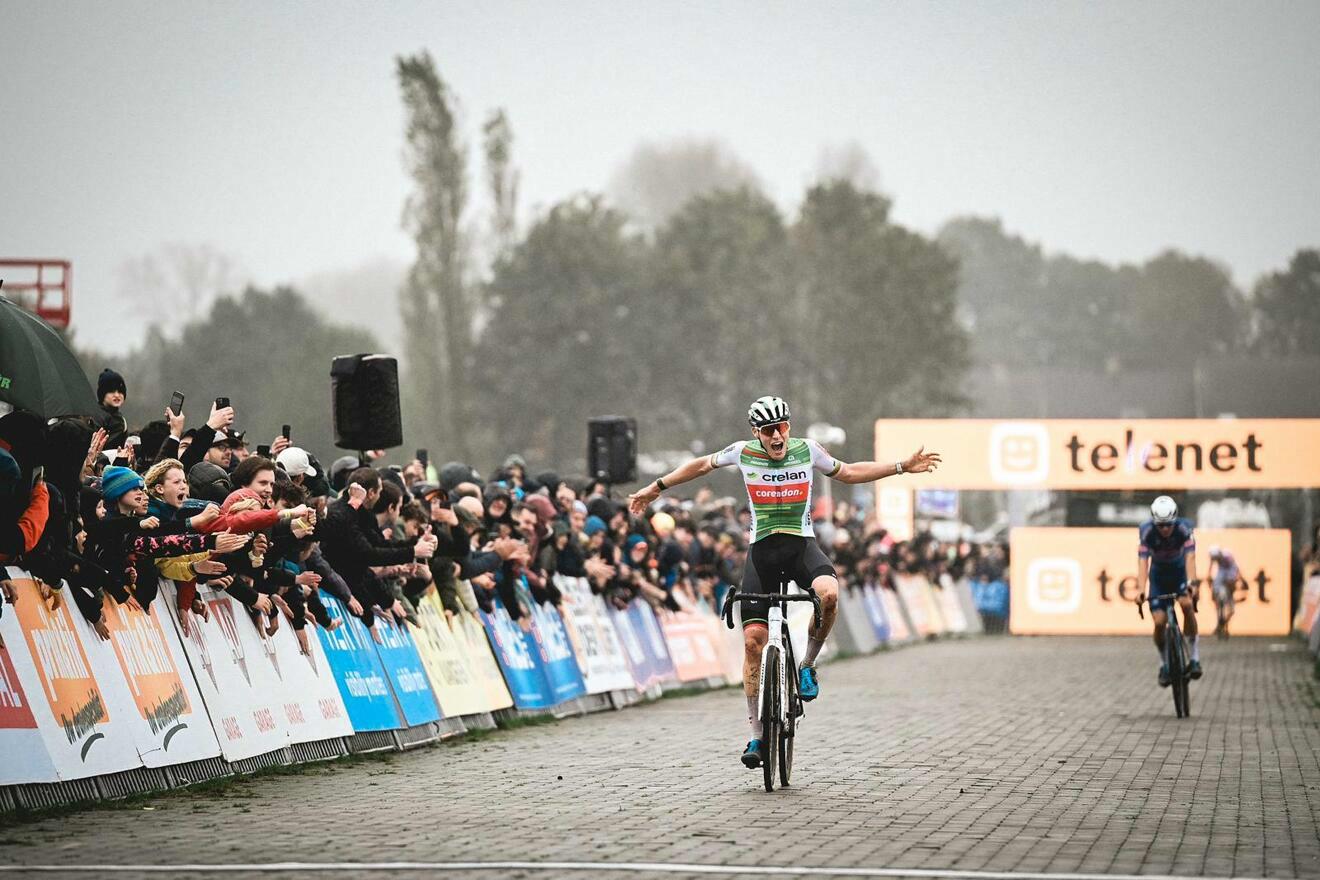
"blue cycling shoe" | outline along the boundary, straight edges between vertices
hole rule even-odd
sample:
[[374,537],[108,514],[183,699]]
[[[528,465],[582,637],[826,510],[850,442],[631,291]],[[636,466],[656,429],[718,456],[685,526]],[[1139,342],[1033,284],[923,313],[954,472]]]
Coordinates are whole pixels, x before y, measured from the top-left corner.
[[748,743],[746,748],[741,757],[742,762],[744,766],[750,769],[754,769],[759,768],[762,764],[762,744],[760,739],[752,739]]
[[800,670],[799,683],[799,692],[803,701],[810,701],[815,699],[819,694],[819,686],[815,668],[811,666],[802,666]]

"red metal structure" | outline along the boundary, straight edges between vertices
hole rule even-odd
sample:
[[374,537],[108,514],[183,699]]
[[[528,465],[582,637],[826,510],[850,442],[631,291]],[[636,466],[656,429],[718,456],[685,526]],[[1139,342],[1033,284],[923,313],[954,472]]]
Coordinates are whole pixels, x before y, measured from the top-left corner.
[[71,288],[71,261],[54,259],[0,259],[0,277],[3,281],[0,293],[59,329],[67,328],[70,320]]

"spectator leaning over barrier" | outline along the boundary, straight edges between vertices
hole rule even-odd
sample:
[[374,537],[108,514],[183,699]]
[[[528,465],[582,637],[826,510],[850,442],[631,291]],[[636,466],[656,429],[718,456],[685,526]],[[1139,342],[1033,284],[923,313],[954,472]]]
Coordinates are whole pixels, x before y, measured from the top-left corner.
[[376,629],[375,612],[377,607],[387,608],[393,604],[393,599],[370,568],[374,566],[399,565],[429,559],[434,553],[437,542],[428,528],[415,544],[387,542],[380,533],[372,510],[381,493],[381,476],[372,468],[359,468],[349,475],[347,489],[328,507],[323,530],[319,530],[322,550],[328,562],[344,579],[362,607],[362,620],[378,642],[383,638]]
[[[314,513],[305,503],[286,509],[277,509],[273,501],[276,465],[262,456],[249,456],[236,467],[232,476],[236,488],[221,507],[223,522],[232,529],[253,533],[252,545],[247,553],[232,554],[224,560],[236,579],[230,589],[251,609],[267,614],[266,632],[272,635],[279,625],[278,610],[286,613],[294,623],[294,629],[305,652],[307,648],[305,634],[300,633],[305,625],[305,602],[295,574],[281,564],[284,558],[295,552],[294,542],[311,535],[314,527]],[[320,581],[318,576],[303,581]]]
[[142,611],[154,598],[158,587],[158,577],[154,566],[147,564],[157,559],[186,556],[207,551],[225,552],[246,542],[244,537],[190,533],[188,522],[162,523],[155,517],[146,516],[149,500],[142,478],[129,468],[113,466],[106,469],[101,480],[101,500],[86,527],[91,546],[89,556],[110,575],[105,587],[118,602]]
[[[218,505],[189,498],[189,487],[181,462],[176,459],[165,459],[154,464],[145,474],[144,486],[149,496],[147,514],[165,524],[187,520],[188,527],[197,532],[222,531],[211,527],[222,517]],[[187,611],[191,611],[204,619],[209,615],[206,606],[196,594],[196,577],[201,576],[223,575],[226,569],[223,563],[210,558],[210,553],[200,553],[169,560],[157,560],[157,566],[162,575],[177,582],[177,603],[180,621],[186,633],[189,626]]]

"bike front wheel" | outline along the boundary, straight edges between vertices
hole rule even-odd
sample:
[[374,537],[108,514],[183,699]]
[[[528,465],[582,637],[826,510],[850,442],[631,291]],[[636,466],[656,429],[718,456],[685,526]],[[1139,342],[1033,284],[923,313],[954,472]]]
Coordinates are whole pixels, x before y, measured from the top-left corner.
[[763,772],[765,791],[770,792],[774,791],[779,762],[782,728],[779,709],[780,687],[780,658],[778,652],[769,650],[762,664],[761,714],[763,729]]
[[1185,672],[1183,640],[1181,633],[1175,626],[1171,626],[1167,636],[1169,644],[1167,655],[1167,662],[1176,717],[1181,718],[1186,716],[1186,690],[1187,680]]

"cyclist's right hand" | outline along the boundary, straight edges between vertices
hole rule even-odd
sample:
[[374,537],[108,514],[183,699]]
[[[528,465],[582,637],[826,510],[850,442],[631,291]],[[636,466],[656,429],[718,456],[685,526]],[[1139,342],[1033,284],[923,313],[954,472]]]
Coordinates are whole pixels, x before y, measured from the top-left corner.
[[631,513],[635,516],[640,516],[644,514],[647,507],[659,498],[660,494],[659,490],[649,490],[649,485],[628,496],[628,506]]

